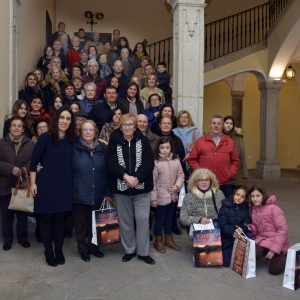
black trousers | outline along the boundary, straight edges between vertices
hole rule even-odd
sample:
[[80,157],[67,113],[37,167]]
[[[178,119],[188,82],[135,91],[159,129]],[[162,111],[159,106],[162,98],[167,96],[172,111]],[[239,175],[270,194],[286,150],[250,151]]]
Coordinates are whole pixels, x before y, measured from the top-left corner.
[[154,235],[159,236],[163,234],[163,232],[166,234],[172,234],[172,229],[173,213],[177,203],[172,202],[165,206],[159,206],[159,204],[156,208],[155,216]]
[[26,213],[20,211],[16,211],[10,210],[8,208],[11,196],[12,195],[7,195],[9,196],[0,196],[0,203],[2,215],[2,230],[4,242],[4,244],[11,245],[13,241],[13,229],[14,215],[16,215],[17,219],[17,238],[19,242],[26,241],[27,241],[28,235],[27,217]]
[[79,253],[84,253],[88,252],[90,253],[94,253],[98,250],[98,246],[91,243],[92,237],[92,211],[100,208],[98,206],[94,206],[79,204],[73,204],[73,221],[77,243]]
[[44,214],[40,214],[40,231],[41,237],[45,250],[47,253],[51,253],[53,250],[53,242],[54,244],[54,249],[57,253],[58,252],[62,251],[64,238],[64,219],[65,215],[64,211],[59,213]]

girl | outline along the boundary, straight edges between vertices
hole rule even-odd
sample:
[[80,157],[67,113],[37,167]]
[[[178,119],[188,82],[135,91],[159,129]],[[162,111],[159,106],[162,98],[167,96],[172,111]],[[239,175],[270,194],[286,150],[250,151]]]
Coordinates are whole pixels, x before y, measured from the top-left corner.
[[248,192],[248,188],[246,186],[240,185],[233,192],[231,199],[224,199],[222,202],[222,206],[219,213],[219,222],[221,231],[222,239],[223,263],[224,267],[229,267],[230,263],[233,246],[236,235],[235,231],[237,227],[242,228],[245,234],[249,235],[249,231],[247,225],[251,223],[249,208],[246,198]]
[[289,244],[288,239],[288,228],[284,214],[281,208],[276,205],[277,200],[275,195],[267,196],[263,188],[257,184],[251,187],[249,192],[252,209],[251,218],[252,216],[252,224],[248,225],[248,229],[250,229],[255,239],[256,247],[256,258],[259,259],[263,257],[267,260],[269,273],[273,275],[278,275],[282,273],[285,267],[286,256]]
[[174,153],[174,147],[171,138],[163,135],[159,140],[155,153],[155,165],[153,174],[154,188],[151,194],[151,205],[156,208],[155,216],[154,235],[155,236],[154,247],[159,253],[165,253],[165,248],[164,248],[162,232],[164,231],[166,245],[172,249],[177,250],[177,251],[182,249],[174,243],[172,232],[172,221],[174,209],[176,209],[176,204],[178,200],[178,194],[184,182],[184,175],[180,161],[177,157],[176,153]]

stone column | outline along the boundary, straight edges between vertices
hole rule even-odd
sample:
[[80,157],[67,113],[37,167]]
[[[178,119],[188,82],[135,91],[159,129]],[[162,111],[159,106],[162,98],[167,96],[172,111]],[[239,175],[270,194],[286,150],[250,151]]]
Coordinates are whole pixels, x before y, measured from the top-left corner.
[[204,16],[205,0],[166,0],[172,6],[173,20],[173,100],[175,110],[178,111],[184,109],[188,110],[192,115],[195,124],[202,133],[203,126],[203,100],[204,78]]
[[243,91],[231,91],[232,101],[232,115],[235,121],[235,126],[240,128],[242,127],[243,113],[243,98],[245,94],[245,92]]
[[280,90],[282,85],[282,81],[276,81],[264,82],[266,83],[260,83],[259,87],[261,95],[260,100],[260,158],[256,165],[256,175],[261,178],[266,179],[276,179],[280,178],[281,173],[279,164],[277,159],[278,147],[278,129],[279,121],[278,123],[279,107],[279,98]]

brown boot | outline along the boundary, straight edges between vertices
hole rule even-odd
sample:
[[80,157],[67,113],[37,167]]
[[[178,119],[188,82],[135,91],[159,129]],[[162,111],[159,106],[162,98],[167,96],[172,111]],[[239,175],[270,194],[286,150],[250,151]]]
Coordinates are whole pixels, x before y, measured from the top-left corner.
[[165,242],[166,246],[167,246],[172,249],[178,251],[182,249],[177,245],[175,243],[173,239],[173,238],[172,234],[167,234],[169,235],[165,235]]
[[161,236],[154,236],[154,247],[157,251],[161,253],[165,253],[166,252],[163,242],[163,237]]

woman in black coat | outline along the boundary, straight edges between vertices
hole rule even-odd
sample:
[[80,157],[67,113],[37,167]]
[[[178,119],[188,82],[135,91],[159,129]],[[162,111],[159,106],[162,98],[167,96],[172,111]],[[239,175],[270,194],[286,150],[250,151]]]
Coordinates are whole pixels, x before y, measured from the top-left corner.
[[95,122],[91,120],[85,120],[80,127],[80,136],[74,145],[73,150],[73,160],[72,164],[73,168],[73,219],[78,249],[80,255],[83,261],[90,262],[90,254],[100,257],[104,256],[97,246],[96,246],[91,243],[92,235],[92,210],[96,210],[100,208],[104,196],[108,196],[107,185],[106,150],[106,145],[98,142],[97,139],[99,132]]

